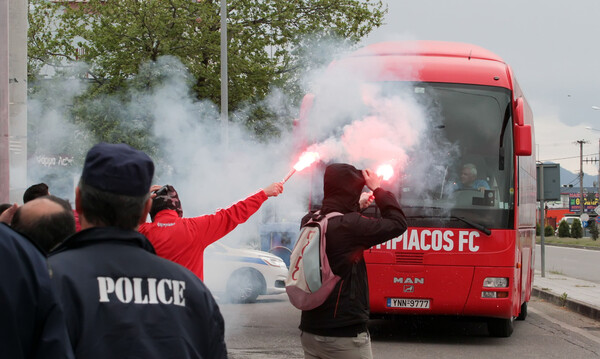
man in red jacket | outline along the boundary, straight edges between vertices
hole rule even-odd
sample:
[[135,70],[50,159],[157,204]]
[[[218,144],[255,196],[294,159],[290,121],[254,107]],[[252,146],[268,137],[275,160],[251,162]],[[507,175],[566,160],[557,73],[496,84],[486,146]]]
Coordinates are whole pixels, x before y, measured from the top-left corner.
[[157,255],[180,264],[192,271],[201,279],[203,279],[203,254],[206,247],[223,237],[252,216],[269,197],[280,195],[283,190],[283,184],[276,182],[226,209],[222,209],[213,214],[190,218],[183,218],[183,211],[176,191],[170,184],[157,188],[153,186],[151,190],[155,195],[150,212],[152,223],[142,224],[139,228],[139,232],[146,236],[155,248]]

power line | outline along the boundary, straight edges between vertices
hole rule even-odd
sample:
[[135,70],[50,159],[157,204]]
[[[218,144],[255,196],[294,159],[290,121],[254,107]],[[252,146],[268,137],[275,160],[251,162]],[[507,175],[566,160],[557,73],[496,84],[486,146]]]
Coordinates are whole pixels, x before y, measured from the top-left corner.
[[[571,159],[578,158],[581,156],[571,156],[569,157],[558,158],[550,159],[546,159],[540,160],[541,162],[554,161],[558,160]],[[596,156],[600,154],[596,153],[592,153],[590,154],[586,154],[582,156]]]

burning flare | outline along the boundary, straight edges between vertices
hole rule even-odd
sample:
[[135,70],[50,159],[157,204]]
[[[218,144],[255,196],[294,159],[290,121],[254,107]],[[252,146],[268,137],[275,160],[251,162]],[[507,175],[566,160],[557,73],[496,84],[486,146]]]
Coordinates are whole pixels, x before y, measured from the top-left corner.
[[388,180],[394,175],[394,171],[393,167],[389,164],[382,164],[377,168],[376,173],[379,176],[384,178],[382,179],[386,181]]
[[316,152],[304,152],[300,157],[300,158],[293,168],[297,171],[300,171],[309,166],[320,158],[319,154]]
[[320,159],[320,155],[316,152],[303,152],[300,157],[296,164],[294,165],[292,170],[286,175],[282,182],[285,183],[296,171],[300,171],[308,167],[313,163]]

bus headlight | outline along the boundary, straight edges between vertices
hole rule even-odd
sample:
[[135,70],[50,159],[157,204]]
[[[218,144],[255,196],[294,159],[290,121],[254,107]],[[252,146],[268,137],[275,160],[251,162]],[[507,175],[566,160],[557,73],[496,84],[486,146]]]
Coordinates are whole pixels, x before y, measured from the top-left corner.
[[508,287],[508,278],[490,277],[488,277],[484,279],[483,283],[483,287],[494,288],[504,288]]

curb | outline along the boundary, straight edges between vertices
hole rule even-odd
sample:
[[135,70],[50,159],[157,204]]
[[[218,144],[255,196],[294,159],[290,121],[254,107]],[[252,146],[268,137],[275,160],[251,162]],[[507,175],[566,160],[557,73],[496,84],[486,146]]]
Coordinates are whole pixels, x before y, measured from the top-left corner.
[[[592,250],[600,250],[600,247],[586,246],[572,245],[568,244],[550,243],[546,243],[543,245],[548,246],[564,247],[571,248],[583,249]],[[541,243],[536,243],[536,245],[541,245]]]
[[556,294],[548,290],[541,289],[534,286],[532,289],[532,295],[545,300],[559,306],[564,307],[579,314],[583,315],[592,319],[600,321],[600,308],[594,306],[574,299],[569,298],[568,295],[565,297]]

